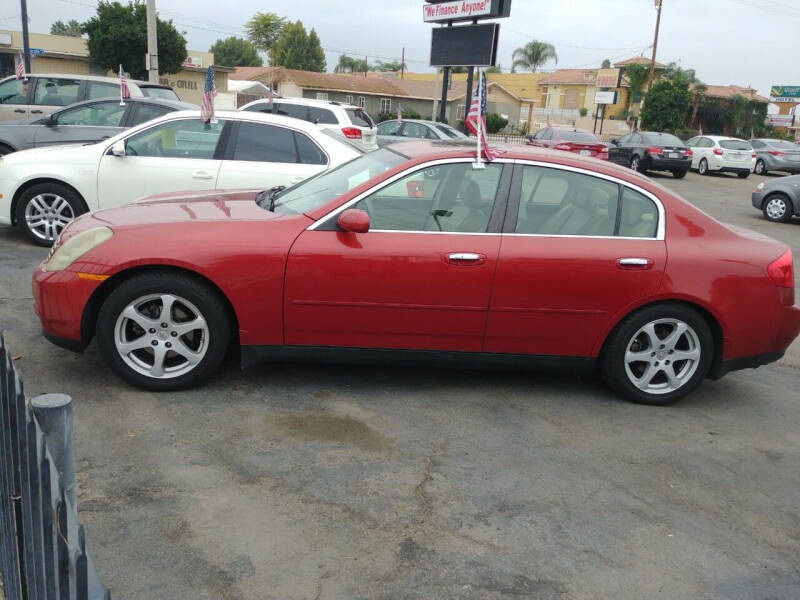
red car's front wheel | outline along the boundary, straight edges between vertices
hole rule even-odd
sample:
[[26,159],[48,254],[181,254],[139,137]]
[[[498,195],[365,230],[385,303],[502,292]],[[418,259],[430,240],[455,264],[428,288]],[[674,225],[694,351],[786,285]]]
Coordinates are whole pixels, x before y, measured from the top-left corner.
[[111,293],[102,306],[97,320],[97,336],[107,362],[121,378],[138,387],[155,391],[183,389],[194,385],[215,371],[225,356],[230,339],[230,323],[225,306],[217,293],[203,282],[182,274],[167,272],[154,272],[140,275],[125,281]]

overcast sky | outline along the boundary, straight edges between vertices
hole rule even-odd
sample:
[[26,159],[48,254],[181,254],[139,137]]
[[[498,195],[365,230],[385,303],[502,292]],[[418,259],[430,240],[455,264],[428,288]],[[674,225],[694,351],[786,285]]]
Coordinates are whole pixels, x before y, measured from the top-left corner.
[[[750,85],[766,96],[771,85],[800,85],[797,66],[800,55],[800,2],[796,0],[664,0],[657,60],[663,62],[679,61],[682,67],[694,68],[704,83]],[[267,0],[155,0],[161,18],[171,18],[187,35],[188,49],[207,50],[216,39],[242,33],[241,26],[255,11],[275,12],[292,20],[301,20],[308,29],[315,28],[327,53],[328,70],[332,70],[342,50],[357,56],[399,59],[404,45],[409,70],[428,71],[431,25],[422,22],[422,0],[301,0],[278,2]],[[511,18],[502,19],[498,61],[508,69],[513,49],[534,38],[554,43],[560,60],[547,68],[597,67],[604,58],[622,59],[641,54],[650,55],[656,15],[653,0],[513,0]],[[27,0],[32,32],[48,32],[52,21],[73,19],[84,20],[94,14],[95,0]],[[17,0],[8,0],[0,11],[0,27],[19,28]]]

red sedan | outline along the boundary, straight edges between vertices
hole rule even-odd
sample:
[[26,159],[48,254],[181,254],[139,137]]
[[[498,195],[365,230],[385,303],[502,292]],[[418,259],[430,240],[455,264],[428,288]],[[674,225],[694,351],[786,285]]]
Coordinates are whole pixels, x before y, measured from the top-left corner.
[[105,359],[122,379],[148,390],[172,390],[193,385],[216,370],[232,343],[240,346],[243,367],[262,361],[304,360],[442,364],[464,367],[531,367],[581,372],[599,370],[616,392],[639,403],[667,404],[694,390],[705,377],[779,360],[800,329],[800,308],[794,306],[793,258],[786,245],[751,232],[726,227],[640,174],[604,162],[540,149],[514,148],[480,170],[475,168],[473,147],[420,141],[397,144],[365,155],[286,190],[179,194],[81,216],[66,228],[50,256],[33,274],[35,307],[49,340],[80,352],[96,335]]
[[608,146],[599,140],[596,135],[589,131],[572,128],[548,126],[527,137],[527,145],[566,151],[603,160],[609,160]]

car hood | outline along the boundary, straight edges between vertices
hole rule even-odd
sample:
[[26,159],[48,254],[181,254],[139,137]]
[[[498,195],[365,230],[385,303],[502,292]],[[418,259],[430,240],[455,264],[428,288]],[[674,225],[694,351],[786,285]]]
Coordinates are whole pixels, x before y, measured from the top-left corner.
[[71,164],[83,162],[86,158],[96,156],[103,148],[97,144],[67,144],[61,145],[39,147],[15,152],[5,155],[3,159],[6,165],[37,164],[56,162],[62,164]]
[[92,213],[94,218],[114,226],[123,227],[162,224],[219,221],[266,220],[278,218],[284,215],[269,212],[256,205],[255,196],[261,189],[240,190],[228,190],[176,192],[153,195],[126,206],[99,210]]

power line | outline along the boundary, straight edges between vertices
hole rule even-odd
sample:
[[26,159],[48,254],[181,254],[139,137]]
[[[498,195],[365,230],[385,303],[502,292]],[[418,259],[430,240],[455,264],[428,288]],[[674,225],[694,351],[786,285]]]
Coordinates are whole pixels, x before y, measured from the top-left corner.
[[785,8],[780,8],[756,4],[751,0],[727,0],[730,2],[738,5],[757,9],[776,15],[787,16],[796,19],[800,19],[800,12],[793,11],[787,7]]
[[[556,46],[560,46],[578,49],[591,50],[595,50],[599,51],[603,50],[607,51],[632,50],[641,48],[641,46],[629,47],[589,47],[558,42],[547,40],[541,40]],[[501,29],[517,34],[530,40],[534,39],[538,37],[512,29],[505,25],[501,25]]]

